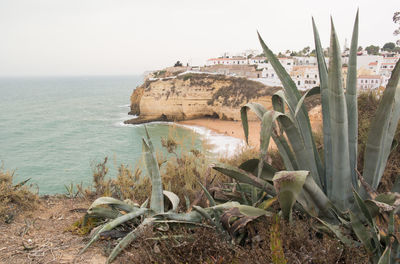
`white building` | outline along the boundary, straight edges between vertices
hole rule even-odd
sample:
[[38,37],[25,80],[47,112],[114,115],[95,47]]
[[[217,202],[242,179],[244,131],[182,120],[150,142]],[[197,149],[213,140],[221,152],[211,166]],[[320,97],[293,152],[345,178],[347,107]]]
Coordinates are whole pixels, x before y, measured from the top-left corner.
[[206,64],[207,66],[218,65],[243,65],[248,64],[248,60],[246,58],[240,57],[233,57],[231,58],[212,58],[207,60]]
[[381,86],[382,82],[381,77],[380,75],[359,75],[357,81],[357,88],[360,90],[370,90],[377,89]]
[[298,66],[307,65],[317,65],[317,58],[315,57],[300,57],[297,56],[293,57],[294,61],[294,65]]
[[290,73],[291,77],[297,86],[299,90],[307,90],[319,85],[319,76],[318,67],[316,66],[295,66],[291,72]]

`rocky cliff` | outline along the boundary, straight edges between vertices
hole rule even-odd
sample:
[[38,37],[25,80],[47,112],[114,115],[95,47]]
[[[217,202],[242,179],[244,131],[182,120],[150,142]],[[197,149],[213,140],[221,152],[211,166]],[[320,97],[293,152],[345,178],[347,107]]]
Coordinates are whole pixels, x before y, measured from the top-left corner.
[[[271,95],[279,89],[278,87],[268,87],[258,82],[242,78],[230,77],[222,75],[206,74],[189,73],[172,77],[154,80],[147,80],[140,86],[135,89],[131,97],[131,110],[130,114],[139,116],[138,118],[126,121],[126,123],[141,123],[159,120],[170,121],[190,119],[205,117],[214,117],[229,120],[240,120],[240,107],[250,101],[261,103],[267,108],[271,108]],[[249,120],[256,120],[255,115],[249,114]]]

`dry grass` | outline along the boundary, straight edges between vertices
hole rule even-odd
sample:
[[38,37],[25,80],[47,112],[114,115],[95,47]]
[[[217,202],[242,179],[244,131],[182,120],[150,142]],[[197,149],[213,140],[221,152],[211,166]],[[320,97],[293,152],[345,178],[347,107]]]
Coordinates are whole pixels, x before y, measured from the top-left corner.
[[296,221],[291,225],[283,221],[276,222],[275,218],[262,218],[249,224],[248,231],[252,236],[243,246],[235,245],[221,238],[213,228],[199,227],[195,229],[189,229],[185,227],[172,227],[167,232],[149,230],[143,239],[128,248],[123,256],[118,259],[121,263],[245,263],[358,263],[368,263],[368,255],[360,248],[354,248],[344,247],[338,240],[314,230],[309,219],[295,215]]
[[0,221],[11,222],[18,212],[29,209],[34,209],[37,205],[38,199],[38,195],[33,193],[27,183],[29,181],[25,181],[15,185],[13,185],[13,179],[15,172],[13,171],[8,171],[4,170],[3,164],[0,167]]

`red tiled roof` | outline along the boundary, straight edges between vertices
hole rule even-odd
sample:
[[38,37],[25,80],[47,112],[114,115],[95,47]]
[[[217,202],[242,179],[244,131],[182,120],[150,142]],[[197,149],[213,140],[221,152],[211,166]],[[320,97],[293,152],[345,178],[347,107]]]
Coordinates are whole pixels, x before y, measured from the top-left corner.
[[378,75],[361,75],[357,77],[360,79],[380,79],[380,76]]
[[208,59],[208,61],[221,61],[236,60],[247,60],[244,58],[210,58],[212,59]]

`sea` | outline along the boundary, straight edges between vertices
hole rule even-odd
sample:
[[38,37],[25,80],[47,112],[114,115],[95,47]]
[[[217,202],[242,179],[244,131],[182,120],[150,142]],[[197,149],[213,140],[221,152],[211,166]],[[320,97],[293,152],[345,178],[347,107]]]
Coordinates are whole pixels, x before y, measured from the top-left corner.
[[[3,170],[14,170],[14,183],[30,179],[28,183],[42,195],[65,193],[67,185],[74,184],[90,185],[92,181],[92,171],[95,165],[103,161],[107,156],[109,169],[108,177],[116,177],[118,167],[122,164],[132,167],[139,166],[142,155],[142,139],[145,135],[144,125],[126,125],[123,121],[134,117],[128,115],[129,110],[130,96],[134,89],[143,82],[143,76],[76,76],[72,77],[0,77],[0,160]],[[188,126],[157,122],[146,124],[153,144],[162,152],[161,139],[172,135],[187,149],[197,149],[207,151],[207,155],[230,155],[242,145],[244,141],[215,133],[202,127]],[[207,150],[202,147],[206,145],[212,146]]]

